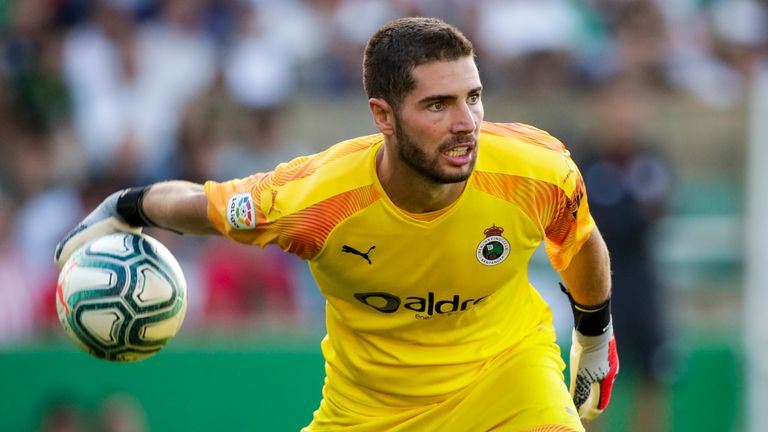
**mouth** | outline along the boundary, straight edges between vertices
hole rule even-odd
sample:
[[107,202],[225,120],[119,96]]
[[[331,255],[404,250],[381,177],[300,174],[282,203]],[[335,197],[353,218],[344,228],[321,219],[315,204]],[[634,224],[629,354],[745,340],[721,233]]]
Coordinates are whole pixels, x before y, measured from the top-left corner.
[[468,145],[463,145],[465,146],[460,146],[454,147],[443,153],[447,156],[450,157],[458,157],[463,156],[470,152],[472,146]]
[[442,154],[447,161],[452,165],[457,166],[464,166],[469,164],[472,160],[475,147],[475,143],[469,142],[467,143],[463,143],[451,146],[443,151]]

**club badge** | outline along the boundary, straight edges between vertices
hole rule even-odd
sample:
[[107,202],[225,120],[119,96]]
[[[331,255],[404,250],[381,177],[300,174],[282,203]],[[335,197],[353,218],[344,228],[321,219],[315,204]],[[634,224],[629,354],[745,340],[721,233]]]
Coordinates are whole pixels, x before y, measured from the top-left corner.
[[510,250],[509,242],[501,235],[505,229],[494,225],[484,231],[486,238],[481,241],[477,248],[476,255],[478,260],[483,264],[489,266],[497,265],[502,262],[508,257]]

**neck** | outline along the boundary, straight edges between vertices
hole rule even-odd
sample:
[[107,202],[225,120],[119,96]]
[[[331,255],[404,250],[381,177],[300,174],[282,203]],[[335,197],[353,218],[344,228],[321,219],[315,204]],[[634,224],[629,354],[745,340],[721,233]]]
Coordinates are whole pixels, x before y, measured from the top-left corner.
[[386,194],[396,206],[408,212],[415,213],[425,213],[440,210],[452,204],[462,193],[466,185],[466,181],[447,184],[437,183],[425,177],[408,166],[394,160],[397,156],[386,153],[386,145],[382,145],[376,156],[376,169],[379,180]]

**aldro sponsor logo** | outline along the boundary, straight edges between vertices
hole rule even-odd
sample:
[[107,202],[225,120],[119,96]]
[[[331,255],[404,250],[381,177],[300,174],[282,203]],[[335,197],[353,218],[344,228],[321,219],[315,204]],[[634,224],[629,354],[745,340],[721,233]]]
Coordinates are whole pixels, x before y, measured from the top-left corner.
[[508,256],[510,252],[510,243],[500,235],[504,232],[503,228],[494,225],[484,231],[486,238],[481,241],[477,248],[476,253],[477,259],[483,264],[489,266],[497,265],[505,260]]
[[396,295],[384,292],[371,292],[367,293],[357,293],[353,295],[358,301],[383,313],[393,313],[403,308],[417,313],[416,319],[428,319],[436,315],[448,314],[467,310],[473,306],[485,300],[488,296],[464,299],[457,293],[448,299],[437,299],[435,292],[428,292],[426,297],[409,296],[402,299]]

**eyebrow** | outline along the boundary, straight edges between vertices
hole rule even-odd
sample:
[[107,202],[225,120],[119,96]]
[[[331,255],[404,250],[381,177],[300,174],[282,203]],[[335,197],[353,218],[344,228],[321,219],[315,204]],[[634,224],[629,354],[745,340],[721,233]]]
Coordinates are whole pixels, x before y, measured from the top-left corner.
[[[449,100],[455,100],[459,98],[455,95],[431,95],[423,98],[419,100],[420,104],[440,101]],[[483,86],[479,86],[472,89],[467,93],[470,95],[475,94],[481,92]]]

